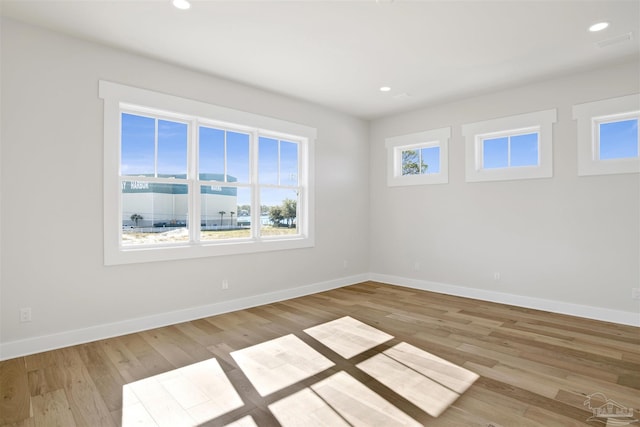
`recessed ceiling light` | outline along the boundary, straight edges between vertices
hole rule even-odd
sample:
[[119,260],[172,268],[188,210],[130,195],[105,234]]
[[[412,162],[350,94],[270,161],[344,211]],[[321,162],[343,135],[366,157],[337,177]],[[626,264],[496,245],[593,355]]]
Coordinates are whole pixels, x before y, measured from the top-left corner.
[[186,10],[190,8],[192,6],[191,5],[188,0],[172,0],[172,4],[177,8],[182,10]]
[[387,92],[391,90],[391,88],[387,86],[383,86],[378,89],[382,92]]
[[601,31],[605,29],[609,26],[609,23],[607,22],[600,22],[595,24],[594,24],[589,27],[589,31],[592,32],[596,32]]

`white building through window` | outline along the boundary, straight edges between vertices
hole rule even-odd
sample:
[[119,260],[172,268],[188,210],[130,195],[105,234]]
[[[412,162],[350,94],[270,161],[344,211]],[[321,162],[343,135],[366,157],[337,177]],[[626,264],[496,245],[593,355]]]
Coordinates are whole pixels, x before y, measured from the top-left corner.
[[316,132],[313,128],[191,100],[101,81],[100,96],[105,101],[104,182],[104,211],[105,265],[164,260],[287,249],[313,246],[313,145]]
[[573,106],[573,118],[577,120],[578,134],[578,176],[629,173],[640,173],[640,138],[638,127],[640,120],[640,94],[626,96],[581,104]]

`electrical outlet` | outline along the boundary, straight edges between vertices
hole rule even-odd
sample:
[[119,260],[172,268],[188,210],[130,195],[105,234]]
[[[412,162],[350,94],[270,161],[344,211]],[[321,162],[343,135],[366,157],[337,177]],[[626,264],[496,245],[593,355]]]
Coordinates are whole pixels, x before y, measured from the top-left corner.
[[31,322],[32,320],[32,312],[30,307],[26,307],[28,308],[21,308],[19,311],[19,316],[20,322]]
[[420,269],[420,262],[418,261],[414,261],[414,263],[413,267],[414,271],[419,271]]
[[639,300],[640,300],[640,288],[632,288],[632,299]]
[[343,260],[343,267],[345,270],[348,266],[348,262],[347,260]]
[[494,276],[493,276],[495,281],[499,281],[501,278],[501,273],[499,272],[494,272]]
[[222,289],[225,290],[229,288],[229,284],[227,279],[224,279],[222,282]]

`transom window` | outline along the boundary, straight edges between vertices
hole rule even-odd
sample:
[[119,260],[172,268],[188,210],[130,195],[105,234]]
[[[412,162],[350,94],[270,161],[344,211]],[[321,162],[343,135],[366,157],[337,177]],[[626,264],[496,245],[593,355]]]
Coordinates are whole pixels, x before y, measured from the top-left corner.
[[543,178],[547,178],[553,176],[553,133],[552,126],[557,120],[557,110],[553,109],[495,119],[462,125],[462,133],[465,138],[466,182],[492,181]]
[[600,160],[631,159],[638,158],[640,143],[638,127],[640,112],[636,111],[621,116],[598,118],[594,119],[594,123],[597,149],[595,150]]
[[[310,157],[315,129],[224,108],[101,81],[101,97],[105,99],[105,264],[151,261],[305,247],[312,245],[312,219],[310,207],[313,202],[310,169]],[[252,122],[273,125],[272,129],[252,126]],[[227,118],[245,119],[244,123],[232,124]],[[111,183],[117,183],[118,192],[114,194]]]
[[638,125],[640,121],[640,94],[626,96],[601,100],[573,106],[573,118],[577,120],[578,140],[578,175],[596,175],[640,172],[640,139],[638,129]]
[[448,142],[450,135],[450,128],[443,128],[390,138],[386,140],[388,163],[387,182],[389,186],[418,185],[448,183]]
[[487,169],[532,166],[538,166],[539,162],[539,133],[537,128],[515,131],[506,134],[502,133],[497,135],[486,135],[481,137],[482,163],[482,168]]
[[415,147],[403,149],[401,154],[402,158],[402,175],[436,174],[440,172],[440,148],[438,145],[434,146],[426,145],[427,146],[419,145]]

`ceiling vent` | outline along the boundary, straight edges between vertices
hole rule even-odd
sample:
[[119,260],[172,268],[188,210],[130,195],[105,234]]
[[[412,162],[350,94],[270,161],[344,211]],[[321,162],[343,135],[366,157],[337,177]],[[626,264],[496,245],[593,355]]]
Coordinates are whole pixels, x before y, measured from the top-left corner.
[[594,43],[596,47],[601,48],[607,47],[616,44],[632,40],[632,36],[633,34],[634,33],[631,32],[624,34],[614,37],[596,42]]

